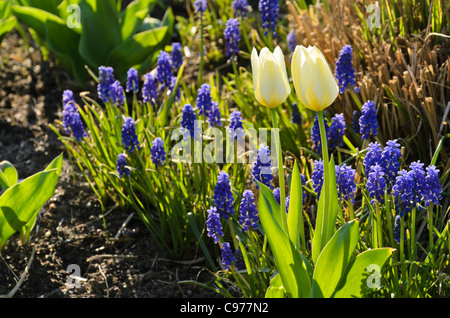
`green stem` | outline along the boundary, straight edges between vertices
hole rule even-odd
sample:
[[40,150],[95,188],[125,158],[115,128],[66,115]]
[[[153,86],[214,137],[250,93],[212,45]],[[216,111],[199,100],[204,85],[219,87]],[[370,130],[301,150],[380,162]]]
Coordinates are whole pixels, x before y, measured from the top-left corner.
[[428,223],[429,231],[429,249],[428,249],[430,253],[429,254],[431,257],[433,261],[434,259],[434,257],[432,252],[434,245],[433,237],[434,233],[433,214],[433,210],[432,212],[433,206],[433,204],[431,204],[428,208],[428,219],[429,225]]
[[382,237],[382,231],[381,216],[379,202],[376,202],[376,215],[377,219],[378,241],[378,247],[382,247],[383,246]]
[[417,254],[416,241],[416,228],[415,230],[416,224],[416,209],[415,206],[412,210],[411,217],[411,252],[412,260],[415,261],[416,259]]
[[203,26],[203,15],[204,14],[200,13],[200,61],[199,70],[198,83],[200,86],[203,82],[203,67],[204,49],[204,45]]
[[287,220],[286,209],[285,196],[286,198],[285,191],[285,186],[284,175],[283,162],[279,132],[278,125],[277,116],[277,112],[276,108],[271,108],[273,127],[275,130],[275,137],[276,149],[278,157],[278,167],[279,177],[280,199],[280,203],[282,222],[282,227],[288,235]]

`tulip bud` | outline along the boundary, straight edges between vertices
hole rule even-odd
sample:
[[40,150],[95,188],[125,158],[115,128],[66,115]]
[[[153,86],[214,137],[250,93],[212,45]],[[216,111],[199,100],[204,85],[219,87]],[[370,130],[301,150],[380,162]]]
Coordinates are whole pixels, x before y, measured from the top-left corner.
[[294,87],[299,100],[306,107],[315,111],[322,111],[333,103],[338,94],[339,89],[335,79],[322,53],[315,46],[306,48],[303,46],[297,46],[292,57],[291,68]]
[[290,88],[285,65],[284,56],[279,46],[277,46],[273,53],[266,47],[262,49],[259,56],[255,48],[253,48],[251,59],[254,89],[255,93],[255,98],[263,105],[270,108],[274,108],[278,106],[286,100],[290,93]]

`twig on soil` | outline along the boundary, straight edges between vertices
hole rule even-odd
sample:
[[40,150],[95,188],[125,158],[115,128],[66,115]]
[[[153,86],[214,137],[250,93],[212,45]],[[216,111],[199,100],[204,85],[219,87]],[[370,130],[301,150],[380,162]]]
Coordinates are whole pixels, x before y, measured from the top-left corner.
[[123,230],[132,218],[134,216],[134,212],[132,213],[128,216],[128,217],[123,223],[118,231],[114,237],[114,239],[118,239]]
[[103,277],[104,278],[107,291],[107,297],[109,297],[109,287],[107,279],[104,273],[103,273],[101,264],[98,264],[98,266],[100,273]]
[[20,278],[20,279],[16,285],[8,294],[4,295],[0,295],[0,298],[12,298],[17,291],[20,287],[25,279],[28,273],[31,266],[32,260],[33,262],[35,251],[35,249],[34,246],[30,257],[30,259],[23,273]]
[[123,255],[105,254],[101,254],[99,255],[95,255],[88,258],[86,260],[88,263],[99,259],[106,258],[128,258],[135,259],[139,257],[132,255]]

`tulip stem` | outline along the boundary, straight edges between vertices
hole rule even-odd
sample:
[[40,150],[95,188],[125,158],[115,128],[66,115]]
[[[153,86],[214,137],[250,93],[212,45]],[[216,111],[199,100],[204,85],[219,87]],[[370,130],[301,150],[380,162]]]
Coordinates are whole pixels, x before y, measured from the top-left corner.
[[[324,112],[322,111],[318,111],[317,114],[318,114],[318,118],[320,133],[321,138],[322,154],[323,163],[324,171],[324,183],[327,183],[326,179],[328,179],[329,162],[328,149],[327,139],[324,120]],[[324,188],[327,190],[321,192],[323,192],[327,193],[328,189],[328,185]]]
[[285,186],[284,175],[283,162],[279,132],[277,117],[277,112],[276,108],[271,108],[273,127],[275,130],[274,138],[275,137],[276,150],[278,158],[278,169],[279,177],[280,199],[280,205],[281,213],[280,211],[282,222],[282,227],[288,235],[287,221],[285,196]]

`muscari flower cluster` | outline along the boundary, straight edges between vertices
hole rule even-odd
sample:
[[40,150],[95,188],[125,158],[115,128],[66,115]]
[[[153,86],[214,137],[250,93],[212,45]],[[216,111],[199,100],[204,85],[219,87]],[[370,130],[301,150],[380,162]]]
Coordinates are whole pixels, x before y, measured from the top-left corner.
[[182,134],[188,133],[197,140],[198,138],[198,132],[200,132],[196,114],[192,105],[188,104],[185,104],[182,111],[182,119],[180,125],[182,129]]
[[278,17],[279,9],[279,4],[278,0],[259,0],[259,9],[261,13],[262,26],[264,35],[267,36],[270,30],[276,38],[277,34],[275,31],[276,21]]
[[[273,189],[271,182],[273,178],[271,167],[271,156],[270,158],[271,153],[269,147],[262,144],[258,150],[256,161],[253,166],[252,174],[255,179],[263,184],[267,185],[271,189]],[[258,185],[255,186],[258,188]]]
[[[354,203],[354,197],[357,189],[355,181],[356,170],[345,164],[340,165],[335,165],[336,181],[338,196],[342,202],[350,202]],[[314,160],[314,166],[313,171],[311,177],[313,188],[319,199],[324,180],[323,160]]]
[[85,133],[82,120],[74,99],[72,90],[65,90],[63,93],[63,125],[66,133],[70,134],[70,133],[74,136],[76,141],[80,141],[83,137],[87,136],[86,131]]
[[247,0],[234,0],[232,6],[234,10],[234,16],[237,17],[244,17],[247,15],[248,9],[248,5]]
[[226,27],[224,31],[225,44],[226,52],[226,56],[230,58],[230,60],[234,60],[237,56],[239,52],[239,43],[241,38],[240,35],[240,29],[239,31],[240,24],[237,18],[230,18],[226,23]]
[[245,132],[243,126],[241,112],[239,111],[233,111],[230,116],[229,132],[231,140],[232,139],[236,139],[240,142],[241,141],[245,138]]
[[207,235],[208,237],[212,237],[215,243],[218,243],[221,237],[224,235],[223,231],[223,227],[222,227],[220,214],[217,211],[217,207],[213,206],[207,211],[208,215],[206,223],[207,227]]
[[117,160],[116,166],[116,170],[120,177],[121,178],[122,178],[124,174],[128,176],[130,173],[129,169],[126,168],[127,162],[126,158],[127,159],[125,154],[119,154]]
[[287,35],[286,40],[288,47],[288,48],[291,53],[295,51],[295,49],[298,44],[297,38],[296,35],[295,30],[291,30]]
[[243,194],[243,198],[241,202],[239,209],[240,213],[239,224],[243,227],[241,231],[246,232],[250,229],[257,229],[257,223],[259,220],[258,212],[256,208],[253,192],[249,190],[245,190]]
[[137,92],[139,89],[139,84],[138,71],[134,68],[133,67],[129,69],[127,73],[126,92],[131,92],[129,91]]
[[226,220],[232,215],[234,214],[234,210],[233,206],[234,200],[231,190],[229,175],[225,171],[221,171],[218,176],[218,179],[214,191],[213,197],[214,205],[217,209],[220,216]]
[[374,102],[369,100],[362,106],[362,111],[361,115],[359,119],[359,125],[360,129],[359,132],[363,140],[368,140],[372,135],[373,137],[377,136],[378,129],[378,125],[376,113],[376,106]]
[[161,137],[157,137],[153,140],[151,150],[151,159],[156,168],[157,168],[165,163],[166,157],[166,153],[164,147],[164,143]]
[[99,76],[98,78],[99,82],[97,86],[98,97],[102,100],[103,103],[110,103],[114,104],[123,105],[125,100],[125,97],[123,89],[119,81],[114,79],[114,71],[112,67],[99,66]]
[[152,73],[148,73],[144,75],[144,81],[142,89],[142,95],[144,104],[145,103],[149,102],[152,106],[156,105],[156,101],[158,96],[158,87],[156,79],[156,76]]
[[223,242],[221,250],[222,262],[226,270],[230,270],[229,269],[232,264],[236,260],[234,254],[231,249],[230,245],[231,244],[227,242]]
[[196,101],[196,105],[199,110],[198,116],[199,115],[200,116],[204,114],[206,114],[203,116],[208,116],[209,113],[212,108],[211,90],[211,86],[209,84],[203,83],[198,90],[198,95]]
[[213,103],[212,101],[211,109],[208,114],[208,119],[209,125],[210,127],[217,126],[222,126],[221,120],[221,116],[220,109],[219,110],[218,102],[214,101]]
[[[336,67],[335,76],[337,80],[340,87],[340,93],[343,94],[348,86],[354,86],[356,85],[355,80],[355,71],[352,64],[352,56],[353,50],[350,45],[345,45],[342,49],[339,57],[336,63]],[[354,87],[354,90],[357,94],[360,90],[356,87]]]
[[[331,119],[331,123],[329,124],[328,119],[324,117],[325,132],[327,137],[328,149],[332,150],[343,145],[343,138],[345,134],[346,129],[346,125],[345,120],[343,114],[335,114]],[[320,129],[318,120],[318,116],[316,114],[315,120],[311,129],[311,138],[313,145],[314,150],[320,155],[322,151]]]
[[292,105],[292,109],[291,122],[300,126],[302,126],[302,116],[299,110],[297,103],[293,103]]
[[207,1],[205,0],[195,0],[194,5],[195,12],[200,12],[200,14],[203,14],[207,9]]
[[170,56],[171,60],[172,69],[174,73],[178,73],[178,72],[180,68],[183,63],[183,58],[182,47],[180,43],[178,42],[173,42],[172,44],[172,48]]
[[122,144],[126,151],[131,152],[136,151],[134,150],[140,149],[138,137],[137,137],[135,129],[135,124],[134,120],[130,117],[126,117],[123,124],[122,129],[121,135],[122,139]]

